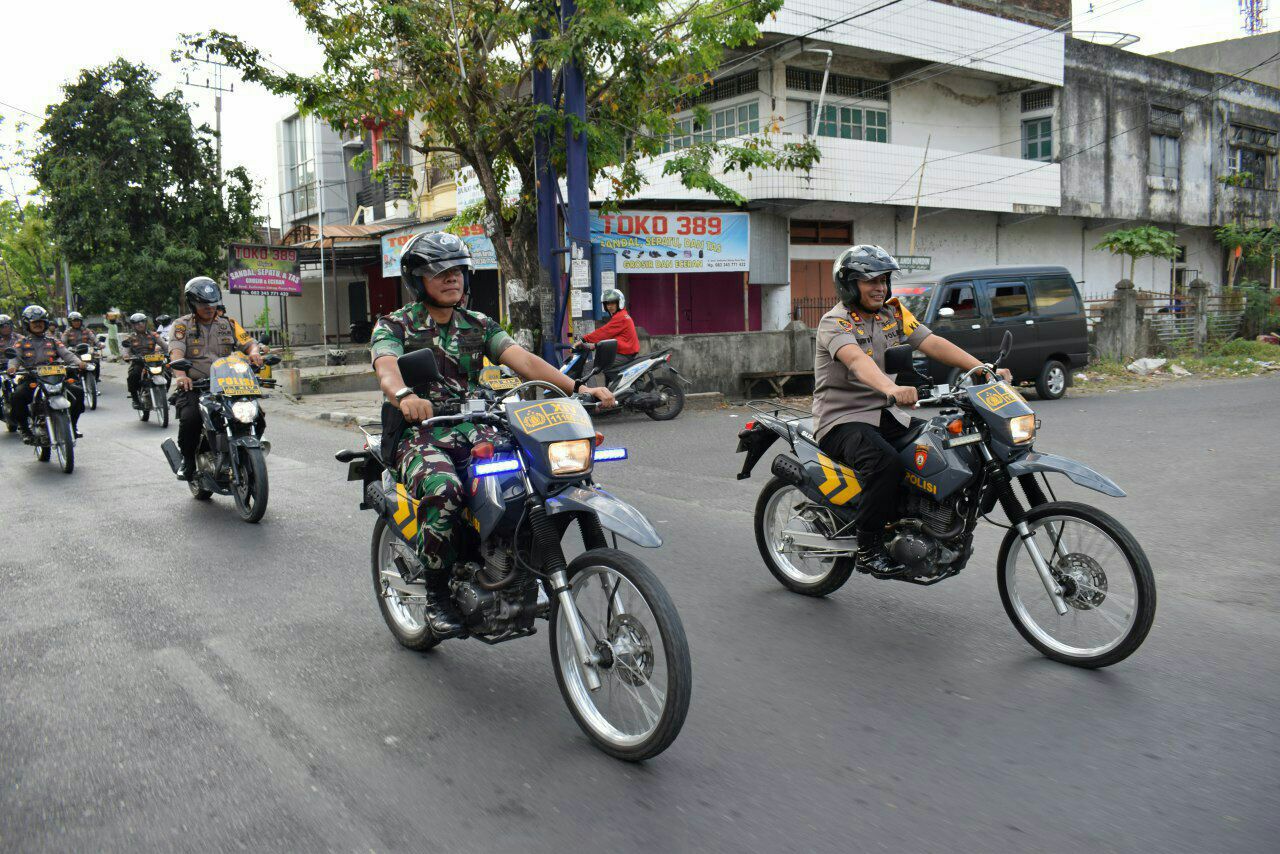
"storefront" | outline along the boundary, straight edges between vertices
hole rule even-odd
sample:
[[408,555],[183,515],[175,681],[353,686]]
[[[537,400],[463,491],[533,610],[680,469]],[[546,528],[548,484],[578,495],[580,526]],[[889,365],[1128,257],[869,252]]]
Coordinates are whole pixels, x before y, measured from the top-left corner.
[[627,297],[629,311],[636,324],[652,335],[753,331],[761,329],[761,289],[751,283],[749,271],[750,227],[749,214],[732,212],[677,211],[626,211],[611,214],[591,213],[592,244],[605,268],[615,270],[617,285]]
[[[480,226],[470,226],[455,231],[466,243],[472,252],[473,270],[467,307],[499,320],[505,318],[505,309],[502,297],[502,282],[493,245]],[[400,279],[400,255],[411,240],[421,234],[443,230],[448,224],[448,219],[436,222],[412,226],[383,235],[381,264],[379,270],[383,281],[394,280],[397,284]],[[372,281],[370,288],[371,294],[373,289]]]

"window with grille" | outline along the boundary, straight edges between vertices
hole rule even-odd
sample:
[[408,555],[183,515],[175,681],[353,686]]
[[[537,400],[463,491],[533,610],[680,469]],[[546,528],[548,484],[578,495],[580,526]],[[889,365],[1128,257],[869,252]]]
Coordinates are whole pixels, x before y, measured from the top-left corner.
[[887,111],[831,105],[825,105],[818,126],[818,135],[831,137],[879,142],[887,142]]
[[1175,136],[1153,133],[1150,138],[1150,154],[1148,174],[1154,177],[1169,178],[1175,179],[1179,177],[1179,137]]
[[1030,112],[1052,108],[1054,103],[1054,94],[1052,89],[1042,89],[1021,93],[1021,112]]
[[796,245],[848,245],[852,243],[852,224],[845,222],[790,220],[790,243]]
[[1180,132],[1182,125],[1182,114],[1180,110],[1154,105],[1150,106],[1150,123],[1153,129],[1162,132]]
[[753,70],[721,78],[703,87],[701,91],[680,103],[676,113],[697,105],[713,103],[757,92],[759,87],[758,71]]
[[675,129],[668,141],[664,146],[664,151],[678,150],[689,147],[693,144],[758,133],[760,129],[759,112],[759,101],[752,101],[714,111],[711,115],[709,124],[704,126],[691,117],[675,122]]
[[1023,121],[1023,158],[1029,160],[1048,161],[1052,160],[1052,118],[1046,118]]
[[[839,97],[860,98],[889,101],[888,83],[881,81],[875,81],[850,75],[833,73],[828,76],[826,90],[827,94]],[[823,71],[791,67],[786,68],[786,81],[788,89],[808,92],[819,93],[823,91]]]
[[1230,129],[1230,143],[1229,168],[1232,173],[1248,175],[1242,185],[1254,189],[1272,190],[1277,186],[1276,171],[1277,135],[1275,131],[1243,125],[1231,124]]

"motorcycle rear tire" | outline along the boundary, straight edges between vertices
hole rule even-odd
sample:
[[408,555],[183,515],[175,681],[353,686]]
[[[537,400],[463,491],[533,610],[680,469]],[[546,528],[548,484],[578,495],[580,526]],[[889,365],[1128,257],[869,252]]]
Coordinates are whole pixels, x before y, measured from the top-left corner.
[[665,390],[669,399],[668,405],[660,410],[647,409],[643,410],[647,416],[656,421],[666,421],[673,420],[682,412],[685,402],[684,392],[676,378],[664,377],[651,378],[645,390],[654,392]]
[[240,473],[241,483],[232,488],[238,513],[243,521],[250,523],[256,523],[261,520],[267,508],[269,489],[267,470],[265,460],[260,448],[240,448]]
[[835,558],[831,570],[815,582],[805,583],[791,576],[778,562],[765,531],[765,518],[768,507],[776,494],[787,489],[795,490],[794,486],[776,476],[771,478],[761,492],[754,512],[753,523],[758,549],[769,571],[782,586],[794,593],[815,597],[824,597],[840,589],[854,573],[855,561],[852,557]]
[[433,633],[425,623],[419,631],[410,631],[400,626],[389,612],[382,584],[380,553],[384,538],[392,538],[396,536],[390,529],[385,518],[379,516],[373,531],[371,546],[371,561],[373,586],[379,609],[387,626],[399,644],[411,650],[423,651],[433,648],[441,642]]
[[198,472],[188,484],[189,489],[193,497],[197,500],[205,501],[210,499],[213,493],[201,486],[201,476]]

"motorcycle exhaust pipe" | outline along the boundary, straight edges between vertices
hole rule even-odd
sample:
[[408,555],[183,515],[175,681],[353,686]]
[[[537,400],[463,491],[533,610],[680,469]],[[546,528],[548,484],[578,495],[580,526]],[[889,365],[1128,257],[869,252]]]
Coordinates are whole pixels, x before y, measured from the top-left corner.
[[182,465],[182,458],[181,453],[174,440],[171,438],[166,440],[162,443],[161,448],[175,475],[178,473]]
[[795,459],[785,454],[781,454],[774,458],[771,468],[771,473],[793,486],[800,487],[805,481],[803,466]]

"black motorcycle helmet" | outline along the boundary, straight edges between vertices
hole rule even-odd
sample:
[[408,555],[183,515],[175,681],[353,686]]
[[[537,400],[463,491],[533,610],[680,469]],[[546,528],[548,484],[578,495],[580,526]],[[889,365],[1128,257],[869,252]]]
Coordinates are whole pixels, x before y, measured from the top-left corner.
[[31,333],[30,327],[32,323],[42,321],[46,323],[46,332],[48,327],[49,317],[48,313],[42,306],[32,304],[28,306],[23,310],[22,317],[22,325],[25,332]]
[[210,277],[200,276],[188,281],[184,289],[184,295],[189,308],[193,313],[198,305],[208,305],[215,306],[222,302],[222,295],[219,287]]
[[76,311],[68,312],[67,318],[68,324],[74,323],[75,321],[79,321],[83,324],[83,316],[80,312]]
[[148,317],[143,313],[137,312],[129,317],[129,322],[133,327],[140,323],[146,325]]
[[159,314],[155,319],[156,327],[163,327],[169,325],[172,321],[171,315],[166,314]]
[[890,274],[890,295],[892,284],[892,273],[900,271],[899,263],[882,248],[877,245],[855,245],[841,253],[833,265],[833,281],[836,292],[842,302],[848,306],[858,305],[860,300],[858,281],[868,281],[886,273]]
[[402,281],[416,300],[440,307],[454,307],[437,305],[427,295],[422,276],[434,277],[456,267],[463,267],[463,296],[460,304],[465,302],[469,294],[471,272],[473,268],[471,254],[467,245],[460,237],[444,232],[429,232],[414,238],[406,247],[401,257]]

